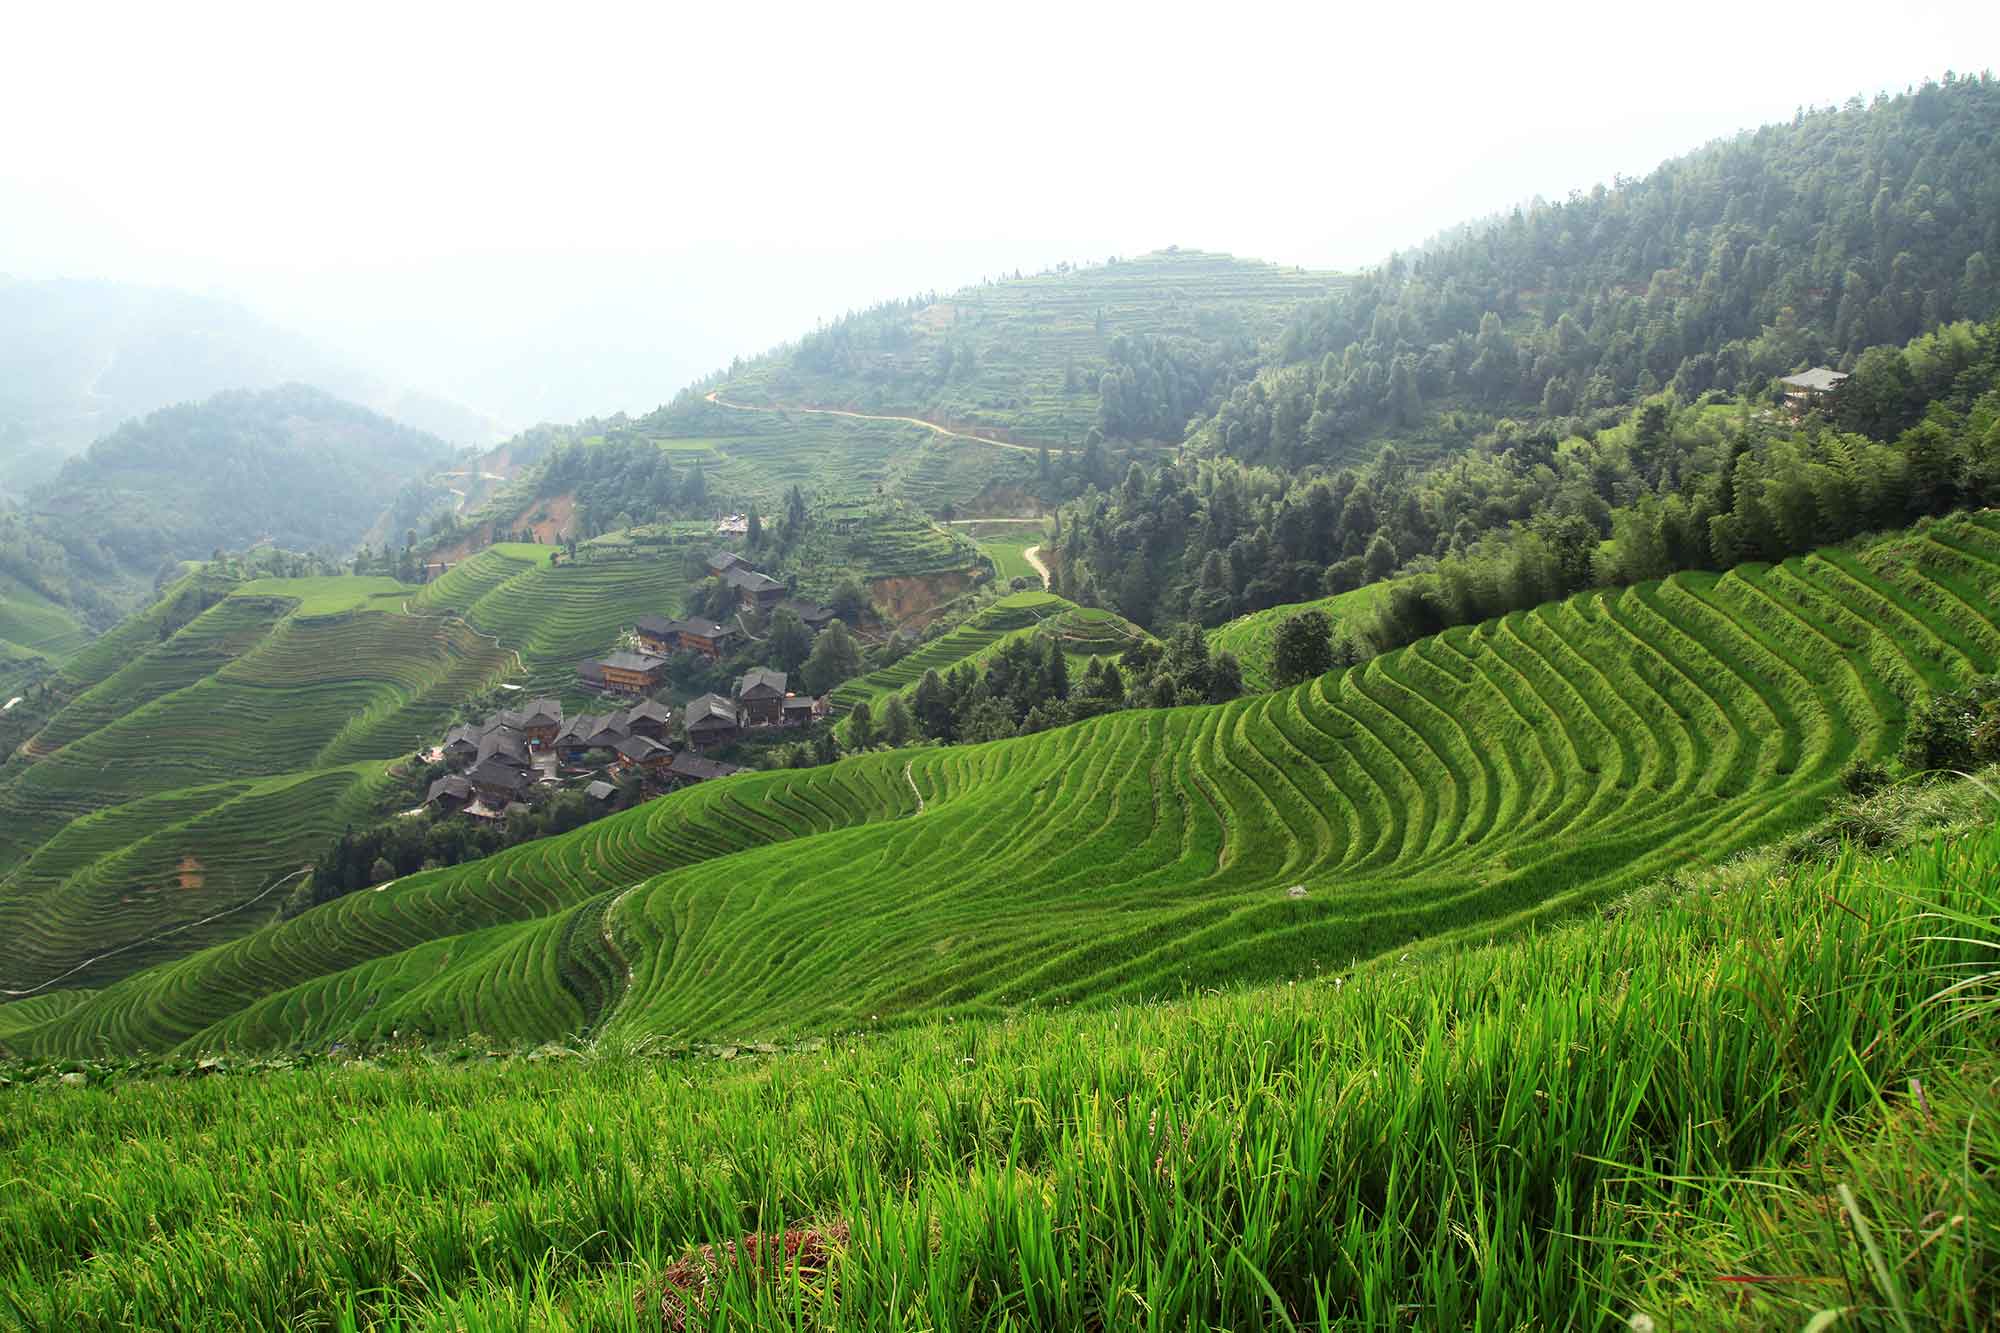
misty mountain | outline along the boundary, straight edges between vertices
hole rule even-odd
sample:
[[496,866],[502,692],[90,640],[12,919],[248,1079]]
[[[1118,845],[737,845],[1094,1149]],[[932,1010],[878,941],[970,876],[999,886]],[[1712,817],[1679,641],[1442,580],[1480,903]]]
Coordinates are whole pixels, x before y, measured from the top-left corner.
[[446,442],[308,386],[290,385],[258,392],[233,391],[158,411],[122,426],[64,464],[53,481],[37,487],[0,542],[0,569],[71,603],[122,602],[149,588],[163,564],[268,542],[281,548],[342,554],[356,545],[406,484],[439,468],[452,452]]
[[108,282],[73,280],[23,281],[0,277],[0,494],[19,494],[54,475],[63,460],[131,419],[170,405],[204,399],[226,390],[261,390],[292,382],[308,383],[454,443],[485,444],[498,435],[491,421],[453,402],[397,385],[346,364],[311,340],[268,322],[232,302],[180,291]]

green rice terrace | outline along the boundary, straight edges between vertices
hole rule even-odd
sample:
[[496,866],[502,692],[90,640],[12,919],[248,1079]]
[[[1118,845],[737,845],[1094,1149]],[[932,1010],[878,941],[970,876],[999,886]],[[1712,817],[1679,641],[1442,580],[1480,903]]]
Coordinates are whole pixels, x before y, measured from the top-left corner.
[[437,738],[462,705],[502,682],[571,690],[577,660],[605,650],[640,615],[676,611],[685,585],[683,552],[677,548],[646,558],[550,567],[551,547],[493,547],[420,589],[381,578],[343,577],[235,582],[204,572],[68,658],[57,671],[56,707],[0,773],[0,927],[9,942],[0,965],[0,989],[96,984],[240,935],[268,920],[285,883],[345,827],[367,825],[414,800],[396,776],[400,760]]
[[1214,629],[1209,636],[1212,652],[1230,651],[1239,659],[1246,689],[1261,690],[1272,688],[1273,635],[1286,618],[1314,610],[1326,615],[1337,633],[1343,624],[1356,625],[1365,620],[1372,605],[1387,592],[1388,583],[1380,582],[1344,593],[1305,602],[1286,604],[1239,616]]
[[1299,306],[1331,293],[1345,280],[1338,276],[1196,251],[1169,250],[1109,263],[1000,281],[969,288],[914,309],[904,306],[863,313],[741,368],[722,389],[723,398],[744,403],[839,407],[873,413],[910,415],[1019,442],[1080,445],[1096,418],[1098,378],[1108,366],[1107,348],[1118,335],[1178,338],[1211,344],[1234,338],[1253,344],[1275,337]]
[[2000,514],[1931,523],[1859,548],[1603,591],[1445,634],[1291,689],[1214,707],[1127,711],[1009,742],[865,754],[828,767],[758,773],[700,785],[575,831],[451,869],[418,874],[113,983],[5,1039],[34,1054],[276,1049],[358,1037],[546,1039],[619,1034],[773,1040],[924,1018],[1006,1014],[1030,1007],[1167,997],[1214,985],[1314,977],[1421,941],[1476,942],[1550,922],[1689,864],[1710,864],[1814,820],[1851,760],[1893,754],[1912,698],[1993,670],[2000,659]]
[[892,695],[911,691],[928,670],[945,674],[961,664],[979,665],[1010,640],[1043,632],[1055,632],[1074,665],[1080,666],[1092,656],[1115,657],[1144,633],[1106,609],[1080,607],[1052,593],[1025,591],[1004,596],[953,629],[919,647],[896,663],[843,683],[830,694],[829,701],[837,714],[844,714],[864,700],[877,710]]
[[948,503],[964,506],[986,492],[1020,486],[1033,478],[1036,462],[1032,453],[956,437],[945,437],[919,424],[800,412],[714,409],[704,417],[719,433],[703,439],[665,437],[656,442],[673,452],[677,467],[700,459],[711,497],[739,509],[755,503],[767,515],[780,509],[785,492],[796,485],[807,494],[837,500],[882,495],[906,500],[924,510],[938,510]]

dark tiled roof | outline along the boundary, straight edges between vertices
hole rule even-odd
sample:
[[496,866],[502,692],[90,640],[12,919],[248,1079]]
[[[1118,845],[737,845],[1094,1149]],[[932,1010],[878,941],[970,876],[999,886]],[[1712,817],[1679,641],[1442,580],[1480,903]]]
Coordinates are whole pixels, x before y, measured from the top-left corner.
[[723,577],[724,582],[735,588],[757,594],[765,593],[775,590],[782,590],[784,585],[760,572],[743,567],[731,568]]
[[665,659],[648,654],[626,651],[621,651],[609,655],[603,659],[603,667],[631,672],[647,672],[656,671],[665,665]]
[[481,760],[467,775],[473,785],[519,791],[530,785],[531,780],[526,772],[501,761],[489,758]]
[[787,712],[799,711],[810,712],[815,708],[815,699],[808,695],[788,695],[783,702],[783,710]]
[[629,736],[617,743],[615,749],[619,755],[629,761],[642,761],[670,752],[667,747],[648,737],[642,736]]
[[559,725],[563,721],[564,713],[563,707],[559,699],[548,697],[540,697],[530,701],[521,712],[524,721],[531,726]]
[[683,756],[676,759],[672,771],[675,776],[690,780],[708,780],[725,777],[748,771],[742,767],[691,756]]
[[607,800],[616,795],[617,789],[614,785],[605,781],[599,780],[591,783],[583,789],[588,798],[600,801]]
[[467,799],[471,793],[471,784],[466,778],[458,775],[447,775],[436,780],[428,787],[426,802],[434,802],[443,797],[449,797],[455,799]]
[[579,677],[587,683],[602,683],[604,678],[602,664],[594,659],[587,659],[578,663],[577,670]]
[[642,634],[658,638],[671,637],[679,632],[680,622],[657,616],[641,616],[635,623],[635,628]]
[[731,726],[737,725],[739,720],[738,711],[733,701],[715,694],[707,694],[690,701],[684,710],[685,726],[692,728],[708,721],[719,721]]
[[740,565],[746,564],[742,557],[732,552],[717,550],[708,557],[707,567],[719,574]]
[[677,633],[682,633],[702,638],[715,639],[734,633],[733,628],[703,617],[688,617],[685,621],[674,622]]
[[766,668],[753,668],[738,679],[735,692],[739,698],[746,696],[754,689],[776,694],[781,697],[785,694],[787,678],[785,673]]
[[478,749],[478,760],[482,765],[491,759],[523,768],[530,767],[529,751],[526,744],[519,734],[508,728],[497,727],[490,730],[482,737]]
[[832,609],[807,599],[792,597],[779,603],[777,609],[790,610],[808,625],[825,623],[833,619],[835,614]]
[[619,720],[629,729],[640,721],[652,721],[663,725],[670,724],[672,715],[668,706],[649,700],[642,700],[625,711]]

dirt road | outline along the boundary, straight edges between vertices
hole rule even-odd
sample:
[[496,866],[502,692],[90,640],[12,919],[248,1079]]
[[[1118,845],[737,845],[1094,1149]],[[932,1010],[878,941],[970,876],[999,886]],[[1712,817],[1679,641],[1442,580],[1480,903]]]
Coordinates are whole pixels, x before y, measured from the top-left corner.
[[1037,545],[1025,548],[1022,553],[1024,560],[1034,568],[1041,577],[1046,588],[1053,588],[1053,582],[1049,569],[1040,557],[1041,546]]
[[[869,414],[840,409],[792,406],[775,407],[744,404],[720,398],[718,391],[712,391],[705,396],[710,403],[733,410],[770,413],[796,413],[832,416],[860,420],[916,425],[928,429],[941,437],[964,440],[1027,453],[1036,453],[1044,446],[1016,444],[953,430],[918,417]],[[1052,454],[1071,452],[1058,446],[1046,446]]]

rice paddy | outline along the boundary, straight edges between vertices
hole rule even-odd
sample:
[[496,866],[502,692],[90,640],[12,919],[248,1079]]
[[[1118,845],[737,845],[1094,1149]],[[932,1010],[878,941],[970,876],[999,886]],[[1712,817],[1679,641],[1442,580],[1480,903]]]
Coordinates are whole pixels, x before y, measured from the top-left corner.
[[[1010,440],[1079,447],[1096,420],[1098,378],[1109,364],[1107,346],[1118,335],[1149,335],[1211,342],[1232,336],[1255,341],[1276,336],[1297,308],[1334,290],[1344,278],[1191,250],[1170,250],[1068,271],[1005,279],[952,293],[914,312],[893,317],[904,326],[892,349],[865,335],[855,340],[850,367],[822,372],[803,367],[782,352],[752,361],[731,377],[723,396],[741,402],[853,408],[870,413],[918,415],[942,423],[996,433]],[[969,374],[938,375],[940,347],[969,347],[977,364]],[[986,448],[988,456],[1011,452]]]
[[[2000,830],[1801,868],[1767,858],[1625,902],[1613,917],[1280,986],[1093,1013],[1032,1012],[989,1023],[937,1022],[775,1056],[731,1046],[706,1058],[611,1041],[495,1060],[493,1044],[264,1068],[231,1059],[125,1075],[98,1066],[8,1067],[0,1100],[0,1301],[25,1328],[891,1329],[1790,1328],[1822,1328],[1990,1328],[2000,1279],[2000,1131],[1993,1114],[1992,959]],[[0,1007],[0,1038],[79,1007],[55,997]],[[525,939],[467,944],[480,957],[536,951]]]
[[731,1040],[783,1039],[894,1022],[995,1017],[1038,1007],[1144,1001],[1237,982],[1306,979],[1428,940],[1485,941],[1601,903],[1683,864],[1714,862],[1813,820],[1850,760],[1892,754],[1910,701],[1925,688],[1992,671],[2000,656],[2000,521],[1985,515],[1941,522],[1852,551],[1596,593],[1437,637],[1292,689],[1217,707],[1125,712],[1011,742],[863,755],[826,768],[752,774],[674,794],[569,834],[346,899],[113,985],[11,1043],[33,1052],[254,1050],[396,1034],[435,1039],[502,1033],[521,1041],[603,1033]]
[[1305,602],[1281,605],[1234,618],[1209,633],[1210,650],[1232,652],[1240,662],[1246,689],[1263,690],[1271,688],[1274,634],[1286,618],[1313,610],[1326,615],[1337,633],[1343,623],[1358,625],[1378,598],[1386,594],[1388,583],[1376,583],[1342,594]]

